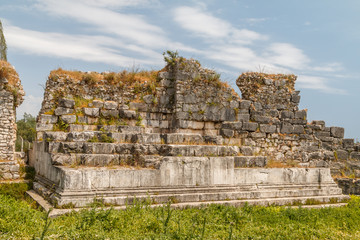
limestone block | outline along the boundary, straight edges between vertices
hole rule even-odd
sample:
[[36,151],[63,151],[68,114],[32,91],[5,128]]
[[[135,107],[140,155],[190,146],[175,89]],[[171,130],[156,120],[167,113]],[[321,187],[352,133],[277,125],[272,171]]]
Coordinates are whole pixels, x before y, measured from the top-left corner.
[[294,126],[289,124],[283,123],[281,126],[280,132],[284,134],[289,134],[293,133],[294,129]]
[[53,141],[66,141],[68,134],[69,133],[63,132],[55,132],[49,131],[44,133],[44,139],[47,140],[49,139]]
[[344,136],[344,128],[340,127],[331,127],[330,130],[331,136],[337,138],[343,138]]
[[254,115],[252,116],[252,120],[256,121],[254,122],[263,123],[270,123],[272,122],[272,118],[270,117],[259,115],[255,114],[257,115]]
[[153,102],[154,96],[152,95],[147,95],[143,96],[143,99],[146,104],[152,104]]
[[276,125],[264,124],[260,124],[260,132],[267,133],[275,133],[277,128]]
[[306,131],[304,131],[304,126],[300,125],[295,125],[293,126],[294,128],[293,133],[298,134],[302,134]]
[[224,137],[228,138],[232,138],[234,135],[234,130],[228,129],[221,129],[220,134]]
[[350,159],[356,160],[360,160],[360,153],[358,152],[351,152],[350,155]]
[[253,148],[248,146],[241,146],[240,149],[241,154],[243,154],[245,156],[252,156],[253,154]]
[[242,100],[240,103],[240,108],[243,109],[249,109],[251,105],[251,101],[247,100]]
[[49,131],[53,130],[53,124],[47,124],[37,123],[36,126],[36,130],[39,131]]
[[337,159],[341,161],[347,160],[349,156],[349,153],[347,151],[343,150],[339,150],[341,149],[335,151]]
[[52,124],[57,123],[58,119],[58,117],[53,115],[51,115],[41,114],[40,117],[40,123],[47,124]]
[[256,131],[258,127],[258,123],[250,122],[244,122],[243,125],[243,130],[255,132],[253,131]]
[[295,118],[299,119],[306,120],[307,116],[307,111],[305,110],[299,110],[301,111],[296,111],[295,114]]
[[250,114],[246,113],[245,114],[241,113],[239,113],[238,115],[237,113],[236,120],[238,121],[249,122],[250,118]]
[[100,111],[100,109],[98,108],[83,108],[85,116],[86,115],[92,117],[99,117]]
[[104,104],[104,102],[100,100],[93,100],[92,103],[93,107],[98,108],[103,108]]
[[137,102],[131,102],[129,106],[130,109],[141,111],[146,112],[147,110],[147,105],[145,103]]
[[250,135],[252,138],[266,138],[266,133],[260,132],[251,132]]
[[242,121],[239,121],[235,122],[223,122],[221,128],[225,129],[240,130],[242,129],[243,123]]
[[113,110],[117,109],[118,105],[118,103],[113,101],[105,101],[104,104],[104,109],[109,110]]
[[76,122],[76,115],[62,115],[61,117],[62,121],[68,124],[71,124]]
[[74,109],[67,108],[61,107],[57,107],[54,112],[55,115],[58,116],[63,115],[72,114],[74,113]]
[[132,110],[121,109],[119,112],[121,118],[131,119],[135,119],[137,114],[136,115],[136,111]]
[[354,146],[354,139],[343,139],[342,141],[343,147],[346,149],[355,147]]
[[107,118],[110,117],[118,118],[119,114],[119,110],[113,109],[105,110],[107,109],[102,109],[101,111],[101,115]]
[[59,105],[60,107],[69,108],[74,108],[75,104],[75,101],[71,99],[70,99],[63,98],[59,100]]
[[239,157],[234,157],[234,166],[235,168],[246,167],[265,167],[267,163],[267,158],[262,156],[255,156],[257,157],[251,156],[237,156]]
[[290,119],[294,118],[294,112],[290,111],[288,111],[284,110],[286,111],[281,111],[281,118],[284,119]]

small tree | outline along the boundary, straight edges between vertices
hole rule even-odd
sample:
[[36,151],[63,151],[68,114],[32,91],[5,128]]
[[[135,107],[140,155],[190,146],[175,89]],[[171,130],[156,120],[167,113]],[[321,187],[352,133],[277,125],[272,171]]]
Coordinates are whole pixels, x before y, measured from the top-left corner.
[[[32,143],[36,136],[36,119],[30,114],[24,113],[23,119],[17,121],[17,134],[16,147],[16,151],[20,151],[21,149],[21,140],[21,136],[25,142]],[[24,149],[25,153],[28,149],[29,144],[25,144]]]
[[7,61],[7,47],[5,37],[3,33],[3,29],[2,24],[0,19],[0,59],[3,60]]

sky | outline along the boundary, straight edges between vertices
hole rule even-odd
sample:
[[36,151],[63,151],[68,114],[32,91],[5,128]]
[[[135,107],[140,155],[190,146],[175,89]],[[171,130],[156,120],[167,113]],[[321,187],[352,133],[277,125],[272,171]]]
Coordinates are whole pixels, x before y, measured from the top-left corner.
[[15,67],[19,74],[26,93],[25,101],[17,110],[18,120],[25,112],[36,116],[40,108],[47,77],[51,71],[60,67],[69,70],[92,71],[119,71],[127,69],[159,70],[165,65],[162,54],[166,50],[178,51],[180,56],[198,59],[203,66],[221,72],[221,78],[239,92],[235,83],[236,79],[242,72],[257,71],[272,73],[291,73],[297,75],[296,89],[301,91],[300,109],[308,109],[308,121],[317,120],[325,120],[327,126],[339,126],[345,128],[345,136],[359,141],[360,134],[360,107],[360,72],[359,63],[360,49],[359,45],[360,35],[360,1],[356,0],[306,0],[298,1],[276,0],[175,0],[171,1],[159,0],[0,0],[0,15],[8,48],[8,61]]

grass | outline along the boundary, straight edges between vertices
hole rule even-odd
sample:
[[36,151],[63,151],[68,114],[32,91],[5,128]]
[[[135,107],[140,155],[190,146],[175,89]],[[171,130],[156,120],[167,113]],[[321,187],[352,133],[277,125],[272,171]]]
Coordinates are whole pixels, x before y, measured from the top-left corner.
[[2,60],[0,60],[0,79],[6,78],[8,82],[6,85],[6,89],[12,93],[14,97],[15,101],[15,107],[17,107],[18,102],[16,100],[21,98],[21,94],[19,91],[21,87],[21,84],[18,73],[16,71],[11,64],[6,61]]
[[[0,187],[0,239],[41,239],[42,234],[45,239],[360,239],[360,197],[353,196],[348,205],[344,207],[334,208],[312,209],[281,207],[267,207],[253,206],[235,207],[219,205],[212,205],[198,209],[187,208],[182,210],[171,209],[169,204],[156,208],[150,208],[148,204],[137,203],[126,208],[126,210],[116,211],[112,209],[91,209],[75,212],[52,219],[47,219],[47,213],[36,209],[19,194],[11,194]],[[18,192],[24,192],[26,188],[24,187]]]

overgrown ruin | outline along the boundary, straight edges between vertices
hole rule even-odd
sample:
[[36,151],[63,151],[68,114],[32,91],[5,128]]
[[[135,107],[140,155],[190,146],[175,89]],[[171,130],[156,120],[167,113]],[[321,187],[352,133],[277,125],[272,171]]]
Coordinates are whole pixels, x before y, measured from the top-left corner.
[[238,205],[248,202],[260,204],[285,204],[315,202],[338,202],[346,198],[331,177],[330,172],[334,175],[359,174],[355,165],[359,163],[359,149],[353,140],[344,139],[344,129],[339,127],[326,127],[323,121],[308,123],[306,111],[297,109],[300,99],[299,92],[294,89],[296,75],[276,75],[260,73],[244,73],[236,81],[242,93],[242,98],[225,83],[221,82],[217,73],[211,70],[202,68],[197,61],[177,57],[167,58],[167,66],[159,72],[86,73],[65,71],[61,69],[51,72],[47,82],[41,110],[37,120],[37,142],[34,148],[32,161],[37,173],[34,189],[56,206],[69,207],[83,207],[97,200],[112,205],[124,205],[138,199],[149,199],[154,203],[171,202],[186,205],[193,205],[209,202],[227,203]]
[[20,178],[19,171],[19,164],[15,158],[16,125],[16,109],[22,102],[25,94],[22,87],[20,80],[16,71],[7,61],[0,61],[0,179],[3,180],[16,179]]

